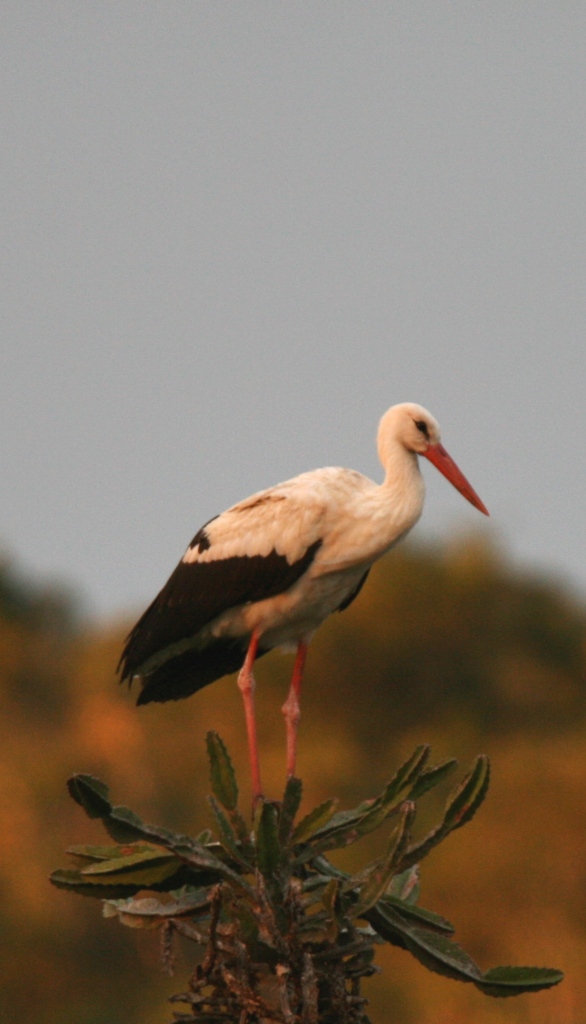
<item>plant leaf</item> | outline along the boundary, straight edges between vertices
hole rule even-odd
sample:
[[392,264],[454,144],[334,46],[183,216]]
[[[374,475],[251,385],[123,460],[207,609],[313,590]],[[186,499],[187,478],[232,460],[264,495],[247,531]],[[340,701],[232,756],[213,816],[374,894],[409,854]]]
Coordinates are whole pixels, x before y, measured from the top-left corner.
[[430,754],[430,746],[425,744],[417,747],[413,754],[398,770],[380,795],[372,800],[365,801],[352,811],[343,811],[334,816],[327,826],[319,831],[319,838],[326,834],[342,828],[356,828],[360,837],[375,828],[401,805],[423,770]]
[[412,927],[405,934],[407,948],[419,961],[431,970],[442,975],[456,980],[472,982],[476,983],[482,976],[479,968],[469,955],[456,943],[446,936],[420,927]]
[[288,842],[290,838],[297,813],[301,802],[302,794],[302,783],[300,779],[292,776],[287,779],[281,810],[279,828],[279,838],[281,843],[284,844]]
[[108,815],[111,809],[111,804],[109,800],[109,789],[107,785],[91,775],[77,774],[68,780],[67,787],[71,796],[85,811],[90,818],[102,818]]
[[409,799],[413,800],[419,798],[425,793],[437,785],[450,775],[458,767],[458,760],[451,758],[423,770],[421,774],[413,786],[409,794]]
[[385,858],[373,866],[360,890],[358,899],[352,910],[352,917],[360,917],[378,901],[385,893],[396,870],[396,866],[409,839],[409,830],[415,815],[415,804],[407,800],[403,805],[401,821],[393,833]]
[[133,812],[130,808],[120,805],[111,808],[109,814],[102,819],[105,827],[110,836],[119,843],[133,843],[142,839],[162,841],[163,831],[145,825],[140,817]]
[[134,915],[139,917],[170,918],[189,916],[205,912],[209,909],[209,893],[206,889],[184,886],[182,889],[170,892],[162,896],[134,896],[127,899],[116,899],[106,901],[104,908],[104,916],[109,917],[119,914]]
[[413,905],[417,903],[420,888],[419,869],[417,865],[415,865],[395,875],[388,890],[388,894],[397,898],[402,902],[408,903]]
[[87,876],[83,871],[81,874],[83,879],[99,886],[105,885],[131,884],[142,889],[151,887],[161,883],[177,874],[181,864],[174,858],[163,862],[139,864],[132,870],[128,867],[118,872],[112,870],[109,874]]
[[408,849],[401,862],[400,869],[405,870],[418,863],[452,831],[470,821],[483,801],[488,789],[490,774],[490,765],[487,757],[481,754],[475,761],[471,769],[450,795],[447,802],[442,823],[434,828],[421,840]]
[[177,862],[175,855],[165,848],[147,844],[135,844],[135,846],[118,847],[114,849],[114,856],[88,864],[82,870],[83,876],[94,876],[122,871],[126,869],[133,869],[136,865],[144,863],[156,863],[171,860]]
[[236,807],[234,810],[228,812],[229,820],[241,846],[242,852],[247,860],[252,861],[253,847],[250,836],[249,830],[244,819]]
[[83,800],[87,801],[95,812],[94,817],[101,817],[106,829],[113,838],[119,842],[133,842],[140,839],[160,844],[171,850],[182,860],[194,868],[208,870],[214,873],[217,879],[223,878],[230,879],[236,886],[245,891],[250,892],[250,888],[241,876],[218,857],[207,847],[185,835],[174,833],[166,829],[146,824],[128,808],[121,806],[113,807],[103,794],[108,790],[103,784],[89,776],[75,776],[67,783],[74,798],[85,807]]
[[375,829],[385,820],[399,810],[429,759],[430,749],[429,745],[420,745],[396,773],[380,795],[375,799],[363,802],[353,810],[339,812],[330,817],[328,821],[312,832],[313,838],[313,851],[307,848],[298,855],[297,861],[300,865],[327,850],[347,846]]
[[[394,893],[385,895],[364,917],[376,928],[370,916],[380,911],[382,915],[388,916],[389,910],[395,923],[400,923],[399,915],[444,933],[451,934],[455,931],[454,926],[442,916],[418,906],[414,906],[410,903],[398,897]],[[304,891],[309,891],[314,888],[318,888],[328,879],[335,879],[343,884],[351,881],[351,876],[330,864],[323,855],[316,859],[315,866],[319,866],[321,874],[309,878],[304,885]],[[392,941],[377,928],[377,932],[388,940]]]
[[337,799],[329,799],[315,808],[304,817],[299,823],[295,829],[292,836],[292,843],[296,844],[307,841],[313,835],[328,821],[332,818],[338,803]]
[[[114,859],[112,858],[126,856],[138,849],[142,844],[127,845],[108,846],[80,845],[71,846],[65,852],[73,858],[74,862],[81,868],[89,864]],[[147,848],[147,844],[142,843],[143,848]]]
[[425,767],[429,758],[431,749],[429,745],[423,744],[416,748],[413,754],[397,771],[385,789],[382,799],[388,801],[400,795],[406,788],[414,785]]
[[506,997],[520,994],[526,992],[532,992],[551,987],[560,983],[564,976],[562,972],[554,969],[526,967],[497,967],[485,973],[480,981],[476,982],[477,987],[487,995],[498,997]]
[[[403,945],[425,966],[435,972],[454,979],[472,983],[487,995],[498,996],[510,996],[551,987],[559,983],[563,978],[562,972],[547,968],[507,967],[496,968],[483,974],[473,960],[460,946],[445,935],[426,927],[412,925],[391,908],[389,898],[385,897],[368,912],[367,918],[381,936],[394,944]],[[401,913],[412,915],[416,909],[406,904]]]
[[267,878],[273,875],[279,865],[281,857],[281,849],[279,841],[279,822],[278,809],[275,803],[271,801],[264,801],[261,812],[256,835],[257,845],[257,857],[258,867],[262,875]]
[[234,768],[226,747],[220,736],[214,731],[208,731],[206,738],[207,748],[210,765],[211,783],[213,792],[220,804],[228,811],[235,811],[238,801],[238,788]]
[[454,926],[442,916],[418,906],[412,904],[400,899],[393,895],[385,895],[377,904],[377,906],[392,908],[399,914],[407,919],[418,923],[424,927],[428,927],[448,935],[452,935],[455,931]]
[[449,831],[440,825],[430,831],[423,839],[409,847],[404,855],[400,865],[400,871],[402,872],[415,865],[419,864],[424,857],[445,838]]
[[337,917],[336,908],[338,898],[340,890],[340,881],[331,878],[321,893],[321,901],[327,913],[327,919],[325,925],[325,932],[326,940],[330,943],[334,943],[338,937],[339,931],[339,925]]
[[127,883],[118,885],[108,884],[101,885],[91,884],[84,881],[79,871],[68,869],[60,869],[51,873],[48,880],[57,888],[75,893],[79,895],[101,900],[111,898],[131,896],[137,891],[137,886]]
[[331,878],[325,885],[321,894],[321,901],[326,910],[333,915],[335,911],[335,905],[340,889],[340,884],[339,880]]
[[367,919],[383,939],[409,950],[418,960],[431,970],[456,980],[475,982],[482,977],[480,969],[462,948],[454,942],[445,934],[410,921],[391,907],[385,898],[380,901],[367,913]]
[[119,883],[140,885],[144,887],[161,882],[177,873],[183,865],[174,854],[160,847],[135,849],[128,853],[116,856],[111,859],[89,864],[80,871],[82,879],[91,884],[115,884]]
[[220,840],[221,844],[228,854],[232,858],[246,870],[252,870],[252,864],[246,857],[243,847],[233,829],[232,824],[214,797],[210,796],[208,800],[215,816],[220,830]]
[[462,826],[470,820],[485,798],[488,789],[490,778],[490,764],[486,755],[479,755],[475,760],[471,769],[461,782],[449,796],[446,806],[443,825],[451,831]]

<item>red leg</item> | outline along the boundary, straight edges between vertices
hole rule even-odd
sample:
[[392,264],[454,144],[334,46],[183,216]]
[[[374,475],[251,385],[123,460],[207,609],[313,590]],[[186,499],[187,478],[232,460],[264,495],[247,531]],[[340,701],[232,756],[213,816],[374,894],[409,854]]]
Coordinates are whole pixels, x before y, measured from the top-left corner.
[[242,694],[243,699],[249,750],[253,791],[253,806],[262,796],[262,790],[258,752],[254,700],[254,694],[256,683],[252,671],[252,667],[256,656],[260,634],[255,630],[252,635],[244,663],[238,677],[238,686]]
[[308,647],[307,643],[299,642],[296,655],[288,698],[282,708],[286,726],[287,750],[287,777],[289,778],[295,775],[296,761],[297,733],[300,714],[300,704],[299,700],[304,668]]

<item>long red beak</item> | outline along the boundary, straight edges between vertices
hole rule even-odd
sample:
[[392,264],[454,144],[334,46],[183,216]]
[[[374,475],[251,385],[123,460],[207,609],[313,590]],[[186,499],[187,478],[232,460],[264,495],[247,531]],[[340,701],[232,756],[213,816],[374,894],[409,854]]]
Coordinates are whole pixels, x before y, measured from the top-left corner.
[[471,504],[488,517],[489,512],[481,500],[445,449],[440,443],[429,447],[427,451],[422,453],[453,485]]

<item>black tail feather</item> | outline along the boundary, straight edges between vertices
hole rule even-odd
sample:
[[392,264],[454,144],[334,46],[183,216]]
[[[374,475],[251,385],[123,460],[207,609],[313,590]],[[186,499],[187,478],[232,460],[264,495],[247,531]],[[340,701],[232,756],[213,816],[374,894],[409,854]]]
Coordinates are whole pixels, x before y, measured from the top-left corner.
[[[188,651],[168,661],[141,680],[142,688],[137,700],[137,705],[183,699],[224,676],[239,670],[243,664],[246,653],[246,648],[241,639],[223,639],[214,641],[202,651]],[[257,658],[265,654],[267,650],[258,649]]]

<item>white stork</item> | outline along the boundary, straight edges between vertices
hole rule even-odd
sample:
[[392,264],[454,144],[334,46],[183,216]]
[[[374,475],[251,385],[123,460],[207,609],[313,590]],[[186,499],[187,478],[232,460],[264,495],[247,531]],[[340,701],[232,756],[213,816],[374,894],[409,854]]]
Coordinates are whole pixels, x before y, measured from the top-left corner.
[[308,644],[315,630],[332,613],[347,608],[358,594],[372,565],[414,527],[422,512],[425,488],[417,456],[424,456],[479,510],[488,516],[486,508],[440,442],[440,428],[434,417],[418,404],[406,403],[391,407],[381,419],[378,434],[378,453],[386,476],[381,486],[354,470],[330,467],[308,472],[249,497],[206,523],[197,533],[171,577],[129,634],[120,660],[121,680],[139,678],[142,685],[137,704],[182,699],[217,679],[239,669],[238,684],[243,696],[255,800],[262,794],[255,726],[253,662],[273,648],[297,648],[289,694],[283,707],[287,736],[287,775],[294,776],[300,689]]

